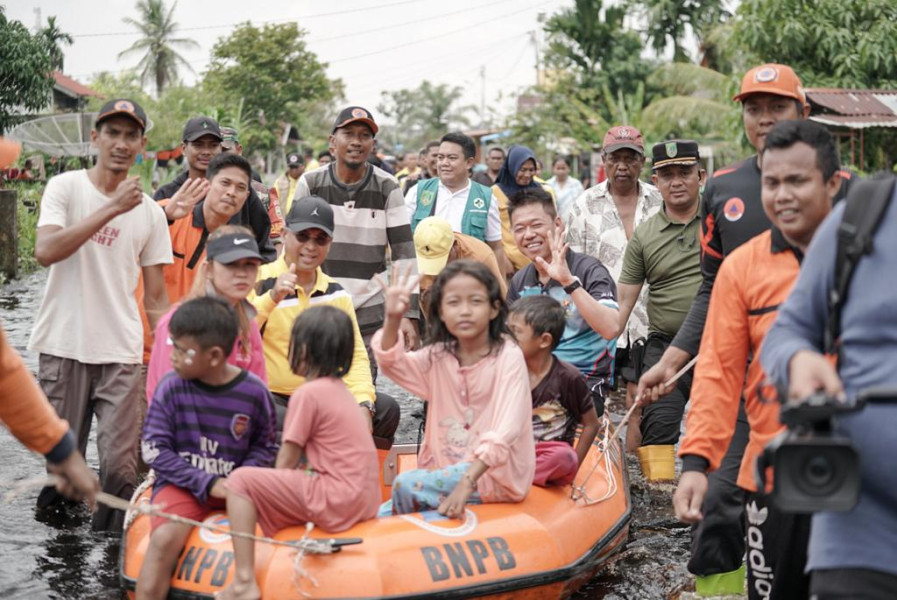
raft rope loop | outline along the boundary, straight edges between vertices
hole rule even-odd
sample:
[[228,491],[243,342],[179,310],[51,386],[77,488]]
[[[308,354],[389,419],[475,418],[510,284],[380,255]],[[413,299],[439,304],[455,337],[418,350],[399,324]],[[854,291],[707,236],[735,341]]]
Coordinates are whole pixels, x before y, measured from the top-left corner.
[[[635,410],[640,405],[637,397],[612,434],[608,436],[610,428],[610,422],[604,416],[604,435],[593,443],[597,446],[602,455],[607,481],[607,490],[601,498],[591,499],[586,492],[586,484],[602,462],[597,459],[591,469],[582,482],[578,485],[574,482],[571,486],[571,498],[574,502],[584,499],[584,505],[588,506],[602,502],[613,496],[617,490],[616,476],[612,464],[619,459],[616,442]],[[691,360],[662,385],[664,387],[670,387],[696,364],[699,355],[695,355]]]
[[[584,499],[584,506],[590,506],[607,500],[615,495],[618,487],[616,475],[613,467],[615,462],[619,460],[619,456],[611,446],[614,442],[614,436],[610,434],[611,424],[607,417],[603,415],[602,420],[603,434],[592,443],[599,448],[600,457],[596,458],[590,471],[578,486],[575,482],[571,485],[571,499],[575,502]],[[590,498],[586,491],[586,485],[600,464],[604,464],[604,472],[607,484],[605,492],[600,498],[594,499]]]

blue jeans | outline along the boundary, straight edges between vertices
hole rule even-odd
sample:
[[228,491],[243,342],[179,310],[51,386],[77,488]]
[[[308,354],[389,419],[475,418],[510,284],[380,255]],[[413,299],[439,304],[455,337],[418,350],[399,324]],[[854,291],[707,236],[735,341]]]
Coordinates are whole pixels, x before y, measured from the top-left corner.
[[[384,517],[396,514],[403,514],[437,509],[442,501],[452,492],[470,466],[470,462],[464,462],[433,470],[417,469],[403,473],[397,476],[393,483],[392,490],[392,499],[383,503],[378,513],[378,517]],[[476,491],[468,498],[468,503],[478,504],[482,501]]]

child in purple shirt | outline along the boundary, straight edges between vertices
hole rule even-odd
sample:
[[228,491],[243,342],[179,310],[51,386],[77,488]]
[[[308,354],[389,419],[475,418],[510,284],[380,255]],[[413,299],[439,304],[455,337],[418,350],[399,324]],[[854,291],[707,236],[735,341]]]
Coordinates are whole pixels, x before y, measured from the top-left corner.
[[[224,507],[224,481],[234,468],[244,465],[271,466],[277,451],[273,403],[266,387],[256,376],[226,362],[238,334],[238,322],[233,308],[221,299],[207,296],[184,302],[172,316],[169,327],[173,348],[171,359],[175,372],[165,376],[157,387],[144,424],[142,454],[145,461],[154,471],[153,504],[165,504],[165,511],[196,520],[204,519],[212,509]],[[137,598],[163,598],[167,596],[173,569],[191,529],[190,525],[153,518],[149,547],[137,581]]]

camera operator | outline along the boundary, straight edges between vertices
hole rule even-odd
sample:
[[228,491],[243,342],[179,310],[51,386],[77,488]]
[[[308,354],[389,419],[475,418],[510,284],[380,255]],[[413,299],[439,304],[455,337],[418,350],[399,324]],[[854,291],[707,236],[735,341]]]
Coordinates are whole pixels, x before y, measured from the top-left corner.
[[[764,367],[776,383],[787,385],[789,403],[820,390],[839,398],[855,397],[862,390],[897,386],[897,303],[894,296],[894,274],[897,268],[897,193],[892,180],[874,182],[876,192],[849,198],[847,203],[840,203],[820,228],[810,247],[793,292],[780,309],[778,319],[769,333],[760,357]],[[897,470],[889,466],[897,450],[897,406],[871,403],[860,411],[834,419],[835,433],[847,437],[860,455],[860,492],[858,504],[848,512],[818,512],[813,515],[807,568],[811,575],[811,598],[822,600],[897,598]],[[838,369],[822,354],[830,311],[828,301],[834,288],[839,230],[847,206],[877,193],[890,200],[871,239],[871,251],[858,259],[840,314]],[[852,236],[844,236],[841,241],[848,242]]]
[[685,435],[680,448],[684,469],[672,501],[679,520],[694,524],[702,519],[701,507],[708,487],[707,472],[718,469],[734,433],[740,400],[743,392],[750,433],[737,482],[746,491],[748,598],[753,599],[786,599],[807,598],[809,583],[803,573],[809,532],[809,515],[782,514],[757,491],[753,475],[753,464],[767,442],[781,432],[778,404],[763,403],[756,393],[765,376],[758,361],[753,359],[775,318],[777,307],[784,301],[797,279],[803,254],[818,227],[831,210],[832,202],[841,185],[837,144],[824,127],[810,121],[794,120],[779,122],[768,132],[762,156],[761,195],[763,208],[773,227],[734,250],[721,265],[712,294],[693,385]]

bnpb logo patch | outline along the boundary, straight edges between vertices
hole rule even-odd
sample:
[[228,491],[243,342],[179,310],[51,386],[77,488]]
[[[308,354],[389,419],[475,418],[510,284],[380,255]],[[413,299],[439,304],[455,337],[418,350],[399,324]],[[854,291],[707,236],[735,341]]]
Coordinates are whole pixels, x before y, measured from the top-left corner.
[[367,112],[363,109],[359,108],[355,108],[352,112],[352,116],[356,118],[370,118]]
[[134,105],[130,102],[126,100],[119,100],[114,106],[115,110],[123,111],[133,113],[135,109]]
[[759,70],[755,73],[755,81],[759,83],[765,83],[769,82],[774,81],[778,78],[778,71],[773,67],[766,67]]
[[731,222],[736,222],[745,214],[745,206],[743,200],[737,197],[730,198],[724,206],[724,215],[727,220]]

